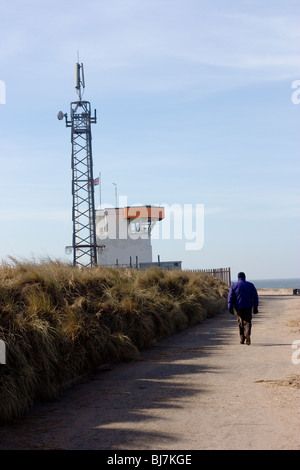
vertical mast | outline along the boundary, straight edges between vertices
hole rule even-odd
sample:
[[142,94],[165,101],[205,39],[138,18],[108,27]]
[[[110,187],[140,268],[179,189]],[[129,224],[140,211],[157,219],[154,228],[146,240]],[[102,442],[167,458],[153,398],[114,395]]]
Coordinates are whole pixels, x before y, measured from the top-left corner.
[[72,247],[73,251],[73,266],[91,267],[97,265],[97,254],[95,220],[94,183],[93,173],[92,144],[91,124],[96,122],[96,110],[94,110],[94,116],[91,116],[91,106],[89,102],[82,100],[82,95],[85,87],[83,67],[83,64],[75,63],[75,86],[79,100],[70,103],[70,112],[71,116],[69,121],[67,114],[58,113],[58,118],[61,119],[65,116],[66,127],[71,127],[72,154],[71,158],[72,178],[72,198],[73,202],[72,211],[73,233]]

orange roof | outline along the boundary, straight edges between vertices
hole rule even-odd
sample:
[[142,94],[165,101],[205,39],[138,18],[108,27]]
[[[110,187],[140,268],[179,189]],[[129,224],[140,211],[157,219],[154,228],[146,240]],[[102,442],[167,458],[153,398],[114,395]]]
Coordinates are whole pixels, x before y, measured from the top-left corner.
[[143,206],[135,206],[131,207],[124,207],[124,218],[134,219],[139,217],[143,218],[154,219],[162,220],[165,216],[164,209],[163,207]]

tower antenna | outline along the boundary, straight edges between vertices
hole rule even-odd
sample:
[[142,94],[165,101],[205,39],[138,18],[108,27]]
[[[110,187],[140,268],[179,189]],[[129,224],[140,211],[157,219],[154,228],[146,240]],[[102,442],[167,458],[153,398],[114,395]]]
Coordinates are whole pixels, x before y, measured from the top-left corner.
[[82,95],[85,87],[84,74],[83,64],[78,62],[75,65],[75,87],[77,91],[79,97],[79,101],[83,100],[82,99]]
[[72,182],[72,209],[73,237],[71,249],[73,249],[73,266],[89,267],[97,265],[97,253],[95,219],[94,185],[93,170],[91,124],[97,122],[96,111],[94,109],[94,116],[91,116],[91,106],[89,102],[82,100],[82,91],[85,87],[83,65],[78,62],[75,65],[75,87],[78,94],[79,100],[70,103],[70,121],[67,115],[60,111],[57,116],[60,120],[65,117],[66,127],[71,127],[72,156],[71,154]]

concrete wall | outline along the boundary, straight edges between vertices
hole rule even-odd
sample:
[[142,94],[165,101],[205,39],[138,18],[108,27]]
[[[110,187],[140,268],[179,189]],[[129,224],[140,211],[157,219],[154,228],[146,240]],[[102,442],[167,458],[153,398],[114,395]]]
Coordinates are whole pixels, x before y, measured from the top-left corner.
[[136,264],[136,257],[138,257],[138,262],[143,262],[147,263],[152,262],[151,229],[147,219],[143,218],[129,219],[124,217],[124,212],[123,208],[110,208],[96,211],[96,233],[98,245],[104,245],[104,248],[98,250],[98,263],[101,265],[114,265],[118,260],[118,264],[130,265],[130,257],[133,264]]

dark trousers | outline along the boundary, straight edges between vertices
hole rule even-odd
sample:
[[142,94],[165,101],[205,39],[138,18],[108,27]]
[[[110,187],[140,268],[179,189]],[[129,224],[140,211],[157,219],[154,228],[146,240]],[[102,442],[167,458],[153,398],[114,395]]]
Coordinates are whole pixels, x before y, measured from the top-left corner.
[[239,329],[240,339],[242,343],[246,340],[244,339],[250,339],[252,322],[251,324],[252,318],[252,309],[241,309],[236,311]]

